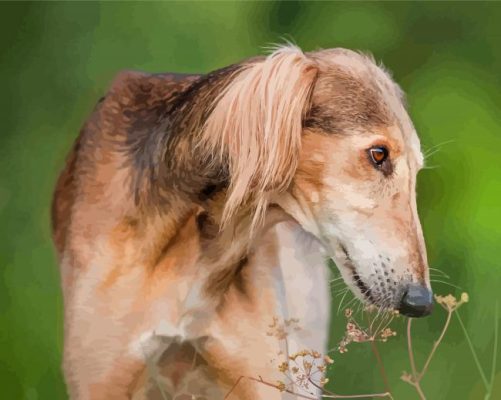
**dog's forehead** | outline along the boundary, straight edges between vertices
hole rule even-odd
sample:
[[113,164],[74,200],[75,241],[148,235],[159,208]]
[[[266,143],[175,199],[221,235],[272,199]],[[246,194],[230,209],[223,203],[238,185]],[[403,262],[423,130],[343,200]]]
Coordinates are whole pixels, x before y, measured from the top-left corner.
[[399,87],[384,68],[376,63],[372,57],[346,49],[331,49],[310,54],[319,63],[320,71],[317,82],[313,92],[311,115],[307,121],[307,125],[319,127],[327,132],[353,134],[362,131],[369,132],[378,128],[394,127],[391,133],[399,138],[408,155],[414,159],[419,168],[423,163],[419,139],[405,107],[403,93]]

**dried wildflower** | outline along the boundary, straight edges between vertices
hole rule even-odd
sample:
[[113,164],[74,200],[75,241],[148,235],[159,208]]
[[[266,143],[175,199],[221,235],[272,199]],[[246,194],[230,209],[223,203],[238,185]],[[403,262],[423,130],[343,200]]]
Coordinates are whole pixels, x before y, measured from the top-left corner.
[[277,381],[277,385],[276,386],[278,390],[282,392],[286,390],[286,386],[284,382],[280,381]]
[[367,304],[364,309],[364,311],[369,312],[367,313],[377,312],[378,310],[376,306],[372,304]]
[[439,295],[435,295],[435,299],[437,303],[443,307],[446,311],[451,312],[455,310],[461,306],[463,304],[468,302],[469,300],[469,295],[465,292],[464,291],[461,295],[459,300],[458,300],[453,296],[450,294],[443,296]]
[[288,362],[282,362],[278,367],[279,371],[283,373],[284,373],[288,370],[289,366]]
[[396,336],[397,333],[390,328],[386,328],[381,331],[380,336],[383,342],[385,342],[389,337]]
[[334,360],[330,357],[328,355],[324,355],[324,362],[327,364],[333,364],[334,362]]
[[349,341],[360,343],[368,341],[371,341],[371,336],[369,335],[364,331],[360,329],[352,323],[348,323],[346,327],[346,335],[351,340]]
[[[286,360],[279,363],[277,368],[285,377],[284,381],[278,381],[276,386],[280,391],[293,390],[295,386],[309,391],[312,383],[318,386],[323,386],[327,381],[324,377],[324,373],[326,372],[328,365],[334,362],[329,356],[324,356],[318,351],[307,349],[302,349],[292,354],[290,354]],[[287,338],[290,332],[301,329],[298,325],[299,320],[295,318],[281,320],[275,316],[272,322],[268,327],[270,328],[267,334],[275,337],[279,340],[287,341]],[[284,353],[279,351],[279,355]]]
[[352,343],[360,343],[377,341],[386,342],[391,337],[396,335],[396,333],[388,327],[394,317],[399,315],[398,311],[393,310],[382,314],[378,308],[372,305],[370,305],[365,307],[365,311],[369,313],[377,310],[377,316],[371,321],[369,317],[369,327],[364,327],[355,320],[354,315],[351,309],[345,309],[345,316],[347,319],[345,331],[345,335],[338,345],[338,351],[345,354],[348,350],[348,345]]
[[299,323],[299,319],[295,318],[291,318],[288,320],[284,320],[285,327],[286,326],[291,326],[295,325]]
[[287,331],[286,331],[283,329],[278,329],[275,335],[279,340],[281,340],[285,339],[288,335]]
[[321,378],[319,381],[320,385],[323,386],[329,382],[329,379],[327,378]]
[[405,382],[410,383],[412,384],[413,380],[413,379],[412,375],[404,371],[401,376],[401,380]]
[[279,340],[285,340],[289,334],[292,330],[297,331],[301,329],[297,324],[299,323],[299,319],[295,318],[291,318],[287,320],[280,321],[280,319],[274,316],[272,323],[267,326],[271,329],[265,333],[269,336],[275,336]]
[[457,301],[455,297],[450,294],[444,296],[439,295],[435,295],[435,299],[438,304],[439,304],[447,310],[451,310],[455,308],[457,304]]
[[324,356],[316,350],[302,349],[290,355],[287,361],[280,364],[278,367],[281,372],[285,374],[286,378],[290,381],[291,388],[300,388],[310,390],[311,384],[313,383],[318,386],[323,386],[326,382],[324,375],[327,370],[328,365],[333,363],[333,360],[327,355]]
[[303,360],[303,367],[305,371],[310,372],[312,368],[313,364],[312,363],[305,360]]
[[467,303],[469,301],[469,297],[468,293],[464,292],[461,295],[461,300],[459,300],[463,303]]
[[309,376],[306,374],[300,374],[296,376],[296,384],[300,387],[307,389],[309,389]]
[[277,326],[278,322],[278,318],[275,316],[274,315],[272,324],[269,325],[269,328],[273,328]]

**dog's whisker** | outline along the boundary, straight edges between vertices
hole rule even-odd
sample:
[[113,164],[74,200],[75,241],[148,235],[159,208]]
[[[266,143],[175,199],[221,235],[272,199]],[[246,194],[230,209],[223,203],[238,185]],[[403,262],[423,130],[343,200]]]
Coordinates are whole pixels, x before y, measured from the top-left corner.
[[[360,300],[356,295],[346,306],[346,308],[349,308],[351,304],[352,304],[358,300],[362,303],[360,304],[364,304],[362,300]],[[374,284],[366,290],[364,291],[363,289],[361,292],[363,296],[364,296],[372,290],[376,285],[377,284]]]
[[338,279],[340,280],[333,280],[329,282],[332,285],[345,284],[344,280],[342,279]]
[[450,144],[456,141],[457,140],[452,139],[440,143],[429,148],[424,151],[423,156],[426,159],[437,152],[444,146],[447,144]]
[[346,304],[345,308],[350,308],[351,305],[356,303],[356,301],[362,301],[356,296]]
[[334,297],[338,297],[342,294],[343,294],[348,291],[349,291],[349,288],[345,287],[340,287],[336,288],[331,288],[331,293],[332,293]]
[[435,279],[437,279],[442,280],[440,279],[450,280],[450,278],[439,274],[430,274],[430,280]]
[[440,149],[435,149],[437,150],[431,151],[423,156],[425,160],[426,162],[426,160],[434,155],[440,151]]
[[381,326],[376,334],[380,333],[378,332],[383,332],[392,322],[394,318],[395,317],[393,313],[387,312],[387,315],[389,315],[389,317],[385,323],[385,324]]
[[336,298],[343,295],[343,296],[347,293],[349,292],[349,288],[345,288],[345,289],[340,290],[336,292],[337,291],[333,291],[333,295],[335,299]]
[[340,288],[336,290],[334,290],[335,293],[337,291],[338,294],[346,292],[350,291],[349,290],[349,288],[347,287],[343,287],[345,288]]
[[451,277],[446,274],[441,272],[430,271],[430,276],[438,276],[446,278],[450,278]]
[[337,314],[339,314],[339,313],[342,308],[343,303],[345,298],[348,293],[350,293],[350,291],[348,290],[346,290],[338,306]]
[[357,309],[356,313],[359,313],[364,310],[362,309],[364,308],[365,304],[361,302],[358,306]]
[[439,269],[435,268],[431,268],[430,266],[429,270],[438,272],[439,273],[448,278],[450,278],[450,276],[443,271]]
[[380,321],[377,327],[374,332],[374,335],[376,335],[384,328],[381,328],[388,325],[388,320],[391,319],[392,314],[390,313],[385,309],[384,309],[381,320]]
[[460,290],[462,289],[461,287],[448,282],[436,279],[430,279],[430,282],[437,283],[439,283],[447,285],[455,288]]

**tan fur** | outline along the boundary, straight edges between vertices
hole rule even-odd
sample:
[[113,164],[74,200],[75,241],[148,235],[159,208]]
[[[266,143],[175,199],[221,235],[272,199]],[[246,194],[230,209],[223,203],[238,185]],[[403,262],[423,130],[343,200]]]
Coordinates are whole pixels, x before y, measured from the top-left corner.
[[247,65],[221,95],[216,101],[214,109],[206,123],[202,145],[209,145],[210,153],[229,157],[230,174],[233,178],[225,206],[222,222],[226,223],[251,196],[256,208],[256,224],[262,220],[268,202],[267,195],[270,191],[282,191],[286,189],[293,176],[297,163],[301,142],[302,120],[308,108],[310,95],[317,72],[315,64],[304,55],[299,48],[285,47],[279,49],[264,60]]
[[[54,196],[53,211],[54,240],[60,261],[65,305],[65,336],[64,369],[71,399],[125,399],[162,398],[157,384],[162,381],[174,396],[187,384],[209,399],[219,399],[243,376],[260,376],[272,382],[282,378],[272,360],[284,348],[265,332],[275,316],[304,318],[303,332],[289,338],[291,348],[325,351],[329,313],[325,267],[321,251],[334,258],[345,280],[360,297],[366,296],[353,279],[354,270],[372,289],[373,298],[365,299],[383,308],[395,308],[401,292],[394,287],[416,281],[429,286],[425,248],[415,202],[415,176],[422,163],[418,138],[403,105],[401,91],[369,57],[341,49],[304,53],[296,47],[284,47],[265,58],[253,59],[204,76],[149,75],[138,73],[121,73],[87,121],[59,179]],[[288,395],[250,380],[242,380],[232,393],[233,399],[286,399]],[[386,170],[377,170],[368,158],[368,148],[383,145],[390,150],[391,163]],[[378,289],[370,282],[384,270],[390,278]],[[188,369],[188,361],[195,352],[197,361]],[[302,300],[308,295],[315,300],[311,304]]]

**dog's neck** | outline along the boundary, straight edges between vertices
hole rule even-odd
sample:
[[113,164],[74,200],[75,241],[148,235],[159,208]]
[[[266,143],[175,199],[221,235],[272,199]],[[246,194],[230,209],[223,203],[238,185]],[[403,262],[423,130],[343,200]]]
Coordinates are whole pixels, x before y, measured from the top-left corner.
[[241,67],[234,65],[200,77],[179,93],[165,100],[161,115],[144,135],[134,138],[134,142],[126,144],[129,156],[135,167],[133,179],[136,203],[149,207],[162,208],[169,207],[172,198],[179,199],[187,203],[203,203],[225,188],[229,181],[227,164],[223,158],[211,154],[199,145],[205,122],[213,107],[215,101]]
[[215,297],[225,292],[251,256],[259,239],[264,236],[267,231],[277,224],[291,219],[289,215],[280,207],[273,205],[268,208],[263,223],[253,229],[252,222],[253,218],[252,209],[244,208],[233,218],[223,225],[221,224],[222,214],[226,197],[224,190],[208,202],[206,209],[197,214],[197,226],[200,237],[200,261],[210,272],[205,288],[208,295]]
[[[154,238],[160,242],[157,247],[161,252],[155,260],[168,255],[169,247],[179,239],[179,233],[187,226],[198,230],[200,249],[199,261],[210,274],[206,288],[209,293],[216,294],[222,292],[245,261],[252,249],[255,239],[280,220],[286,219],[281,208],[271,207],[261,225],[252,230],[252,206],[244,207],[222,226],[222,218],[230,180],[226,158],[208,154],[207,150],[198,146],[201,132],[214,102],[241,67],[237,65],[198,78],[177,95],[164,99],[161,120],[152,118],[153,126],[144,128],[145,134],[135,133],[134,140],[126,143],[128,157],[133,166],[133,186],[136,203],[144,216],[153,215],[164,226],[162,238]],[[137,126],[143,126],[145,121],[139,118]],[[196,217],[196,224],[188,225],[193,223],[192,217]]]

